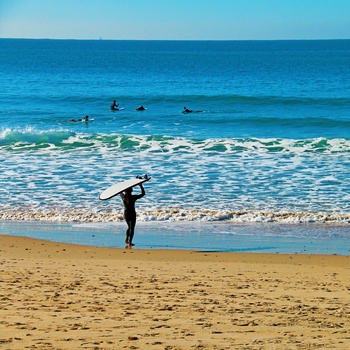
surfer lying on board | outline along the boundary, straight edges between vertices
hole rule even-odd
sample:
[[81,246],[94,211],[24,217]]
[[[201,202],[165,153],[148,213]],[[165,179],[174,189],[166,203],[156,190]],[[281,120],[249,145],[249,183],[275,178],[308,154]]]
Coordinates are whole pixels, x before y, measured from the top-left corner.
[[184,109],[182,113],[192,113],[193,111],[194,110],[190,110],[186,108],[188,107],[184,107]]
[[90,117],[86,116],[85,117],[77,120],[73,119],[69,119],[69,122],[88,122],[88,118]]
[[135,204],[136,200],[140,199],[141,198],[145,195],[145,191],[142,184],[140,184],[141,192],[141,194],[137,195],[132,195],[132,187],[127,189],[126,191],[121,193],[120,195],[123,201],[124,205],[124,218],[128,226],[128,228],[126,232],[126,236],[125,243],[130,247],[134,245],[132,242],[134,234],[134,229],[136,225],[136,217]]
[[189,109],[186,107],[183,108],[185,109],[181,112],[185,114],[190,113],[198,113],[203,112],[202,110],[198,110],[194,111]]
[[135,111],[143,111],[147,109],[145,108],[144,108],[141,104],[141,106],[135,109]]
[[110,106],[111,111],[120,110],[118,108],[119,104],[116,104],[116,100],[113,100],[112,104]]

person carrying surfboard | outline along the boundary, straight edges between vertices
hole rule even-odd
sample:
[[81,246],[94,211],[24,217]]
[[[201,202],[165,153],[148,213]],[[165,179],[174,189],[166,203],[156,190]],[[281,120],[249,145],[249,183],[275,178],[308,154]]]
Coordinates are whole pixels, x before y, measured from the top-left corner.
[[127,189],[123,192],[120,195],[123,201],[124,205],[124,218],[128,226],[128,228],[126,232],[126,236],[125,243],[130,247],[134,245],[132,242],[134,235],[134,231],[136,224],[136,215],[135,204],[136,200],[140,199],[145,195],[145,191],[143,187],[142,183],[138,185],[141,189],[141,194],[137,195],[133,195],[132,192],[133,188],[131,187]]

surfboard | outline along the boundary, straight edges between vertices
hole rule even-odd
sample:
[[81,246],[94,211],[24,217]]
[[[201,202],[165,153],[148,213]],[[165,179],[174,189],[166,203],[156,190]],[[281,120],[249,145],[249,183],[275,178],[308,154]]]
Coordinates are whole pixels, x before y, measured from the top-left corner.
[[146,175],[143,177],[139,177],[123,181],[120,182],[111,186],[101,193],[99,197],[100,200],[107,200],[119,194],[127,189],[131,187],[133,187],[150,180],[151,178]]
[[119,108],[111,110],[113,112],[117,111],[121,111],[124,110],[124,107],[120,108]]

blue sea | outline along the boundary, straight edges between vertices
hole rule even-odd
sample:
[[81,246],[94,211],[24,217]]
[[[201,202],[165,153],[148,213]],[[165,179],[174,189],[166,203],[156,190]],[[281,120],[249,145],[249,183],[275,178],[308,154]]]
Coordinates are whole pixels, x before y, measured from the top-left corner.
[[[145,184],[146,196],[137,202],[138,223],[135,234],[135,244],[139,247],[242,251],[327,253],[349,255],[350,242],[350,40],[288,41],[141,41],[0,39],[0,233],[44,238],[75,243],[117,247],[122,246],[126,227],[122,217],[123,207],[119,197],[104,201],[99,200],[99,194],[114,183],[148,173],[153,178]],[[115,98],[119,104],[120,111],[110,111],[109,106]],[[89,123],[68,121],[80,119],[88,115]],[[182,114],[185,106],[195,112]],[[142,104],[146,111],[135,111]]]

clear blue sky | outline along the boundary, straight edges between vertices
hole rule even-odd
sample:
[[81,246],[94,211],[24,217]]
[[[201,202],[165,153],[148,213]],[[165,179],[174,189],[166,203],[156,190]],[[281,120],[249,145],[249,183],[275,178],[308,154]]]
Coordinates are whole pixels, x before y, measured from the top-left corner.
[[166,40],[254,40],[287,39],[350,39],[350,0],[0,0],[0,38],[99,39],[132,39],[149,40],[153,39]]

